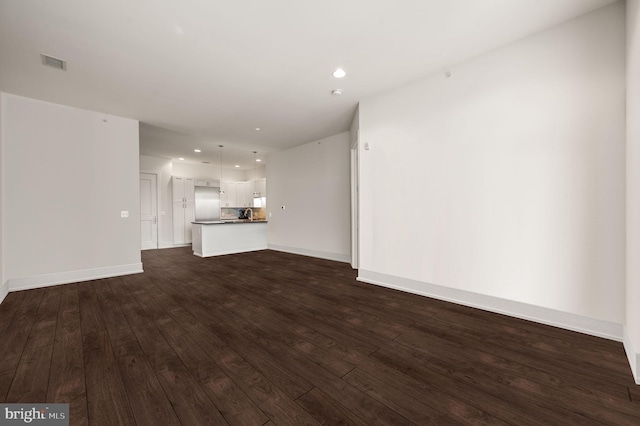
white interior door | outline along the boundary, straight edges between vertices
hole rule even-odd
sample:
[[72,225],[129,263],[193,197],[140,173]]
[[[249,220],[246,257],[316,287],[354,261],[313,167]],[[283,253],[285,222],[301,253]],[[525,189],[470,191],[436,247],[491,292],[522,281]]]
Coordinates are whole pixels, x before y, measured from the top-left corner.
[[141,239],[141,250],[158,249],[158,227],[157,204],[157,179],[156,174],[140,173],[140,185]]

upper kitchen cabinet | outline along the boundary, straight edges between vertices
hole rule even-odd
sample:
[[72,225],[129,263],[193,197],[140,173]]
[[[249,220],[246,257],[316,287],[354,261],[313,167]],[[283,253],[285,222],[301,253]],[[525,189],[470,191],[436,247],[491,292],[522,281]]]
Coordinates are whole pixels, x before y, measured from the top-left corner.
[[255,180],[250,182],[251,192],[253,198],[266,197],[266,179],[264,178],[262,179]]
[[220,182],[220,191],[221,207],[239,208],[244,207],[258,207],[254,201],[257,197],[262,199],[262,204],[264,204],[266,195],[266,179],[254,180],[256,181],[236,182]]
[[172,183],[173,203],[180,203],[189,202],[193,203],[195,200],[195,179],[175,176],[172,176]]
[[237,182],[236,195],[236,207],[253,207],[253,198],[250,189],[250,182]]
[[221,203],[221,207],[237,207],[236,198],[236,194],[237,182],[221,182],[220,187],[221,192],[220,193]]
[[198,179],[195,184],[196,186],[215,187],[220,187],[220,181],[218,180],[204,179]]

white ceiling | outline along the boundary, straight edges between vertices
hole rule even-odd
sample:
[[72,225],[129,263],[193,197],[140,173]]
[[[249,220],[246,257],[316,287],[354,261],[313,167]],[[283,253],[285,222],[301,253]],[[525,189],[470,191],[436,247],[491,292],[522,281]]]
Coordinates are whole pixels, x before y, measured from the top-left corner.
[[[218,143],[237,150],[266,152],[283,149],[347,131],[359,100],[447,68],[465,60],[613,2],[607,0],[153,0],[0,0],[0,91],[136,119],[141,122],[141,153],[198,161],[218,161]],[[67,71],[60,71],[41,65],[40,52],[67,60]],[[339,81],[330,75],[337,66],[345,69],[348,75]],[[343,89],[342,97],[331,96],[332,89]],[[194,156],[195,146],[206,152]]]

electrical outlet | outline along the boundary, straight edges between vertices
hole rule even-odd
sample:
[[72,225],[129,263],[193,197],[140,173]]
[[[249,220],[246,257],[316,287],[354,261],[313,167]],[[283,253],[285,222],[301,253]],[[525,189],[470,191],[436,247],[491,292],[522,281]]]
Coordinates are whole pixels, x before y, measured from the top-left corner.
[[128,218],[129,216],[129,212],[127,211],[121,211],[121,218]]

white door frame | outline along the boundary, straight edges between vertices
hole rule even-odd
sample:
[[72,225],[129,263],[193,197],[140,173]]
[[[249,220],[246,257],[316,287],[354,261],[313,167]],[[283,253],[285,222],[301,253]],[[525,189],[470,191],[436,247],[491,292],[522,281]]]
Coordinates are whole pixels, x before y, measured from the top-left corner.
[[359,131],[358,129],[355,140],[352,142],[350,155],[351,163],[351,215],[351,265],[353,269],[358,269],[359,265],[359,155],[358,151],[359,141]]
[[[154,195],[154,199],[151,200],[151,206],[152,210],[149,217],[143,217],[142,208],[140,214],[140,221],[152,221],[152,234],[155,238],[143,245],[141,240],[141,250],[152,249],[159,249],[159,238],[158,231],[159,227],[158,212],[158,197],[157,174],[141,172],[140,175],[140,179],[147,177],[152,182],[151,186],[152,186],[151,190]],[[142,232],[140,237],[142,239]],[[139,195],[141,199],[140,193]]]

